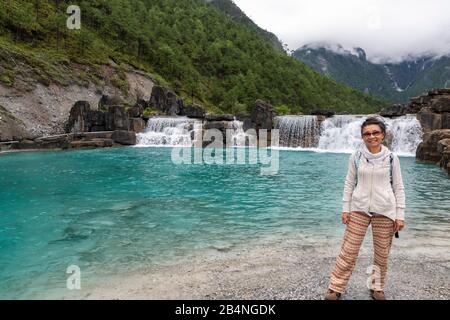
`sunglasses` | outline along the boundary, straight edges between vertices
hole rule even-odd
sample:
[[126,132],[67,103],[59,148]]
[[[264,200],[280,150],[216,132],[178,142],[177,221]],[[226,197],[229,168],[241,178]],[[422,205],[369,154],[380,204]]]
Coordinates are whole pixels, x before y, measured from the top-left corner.
[[369,137],[373,135],[374,137],[378,137],[383,133],[380,131],[375,131],[371,132],[366,132],[362,134],[365,138]]

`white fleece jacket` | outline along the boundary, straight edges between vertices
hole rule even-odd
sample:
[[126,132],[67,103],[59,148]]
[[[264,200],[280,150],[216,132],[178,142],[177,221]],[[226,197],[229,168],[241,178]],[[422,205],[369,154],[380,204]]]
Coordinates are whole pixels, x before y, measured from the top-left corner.
[[[393,180],[392,187],[390,181],[390,163],[389,150],[384,146],[387,156],[375,161],[368,160],[363,154],[359,162],[357,174],[355,164],[356,151],[350,156],[348,164],[348,172],[345,181],[343,199],[343,212],[358,211],[364,212],[370,215],[373,213],[381,214],[393,220],[397,219],[404,220],[405,200],[404,186],[403,184],[399,159],[396,155],[393,155],[393,166],[392,170]],[[358,177],[357,185],[355,186],[356,179],[355,178],[356,173]]]

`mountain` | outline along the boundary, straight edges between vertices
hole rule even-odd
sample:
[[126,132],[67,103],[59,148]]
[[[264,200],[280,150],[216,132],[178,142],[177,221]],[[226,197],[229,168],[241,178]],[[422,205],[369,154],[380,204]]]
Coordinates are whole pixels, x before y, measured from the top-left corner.
[[[42,0],[36,1],[10,0],[0,2],[0,106],[20,123],[25,118],[25,124],[40,117],[42,125],[45,121],[54,121],[55,132],[60,128],[62,119],[67,116],[68,110],[57,103],[58,99],[73,99],[84,100],[88,97],[96,97],[109,90],[125,97],[139,96],[136,85],[144,83],[148,79],[172,90],[181,97],[202,105],[210,112],[223,113],[248,113],[256,99],[264,99],[283,112],[295,113],[302,112],[306,113],[316,108],[332,108],[336,110],[357,113],[375,112],[384,106],[384,102],[320,75],[304,64],[289,56],[275,44],[275,38],[258,27],[230,1],[178,0],[82,0],[77,2],[81,12],[81,29],[70,29],[66,26],[69,16],[66,12],[71,2],[63,0]],[[49,99],[58,94],[57,98],[50,104]],[[32,115],[26,110],[34,110]]]
[[237,22],[241,23],[256,31],[274,45],[278,50],[284,50],[282,44],[275,34],[261,28],[248,17],[232,0],[204,0],[214,6],[219,10],[226,14],[232,18]]
[[377,96],[391,102],[406,102],[411,96],[417,96],[430,89],[438,87],[450,87],[450,56],[439,57],[425,56],[417,58],[411,57],[396,63],[374,63],[367,60],[365,51],[361,48],[345,49],[339,44],[309,44],[297,49],[292,56],[305,63],[321,74],[354,88]]

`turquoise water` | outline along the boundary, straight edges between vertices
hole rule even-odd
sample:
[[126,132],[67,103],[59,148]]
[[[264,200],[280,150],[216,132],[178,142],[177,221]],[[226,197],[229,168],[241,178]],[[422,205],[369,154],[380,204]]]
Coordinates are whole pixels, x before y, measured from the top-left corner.
[[[122,148],[59,152],[43,152],[0,155],[0,298],[45,298],[50,291],[66,288],[66,267],[75,264],[81,268],[84,282],[98,275],[130,271],[141,267],[173,263],[192,254],[213,249],[222,250],[253,241],[269,238],[287,238],[300,236],[312,243],[327,243],[339,241],[343,230],[339,220],[343,182],[348,158],[348,154],[280,151],[280,166],[278,174],[270,176],[260,175],[260,165],[208,165],[204,164],[176,165],[171,162],[171,148]],[[450,234],[450,180],[442,170],[435,165],[416,163],[414,158],[400,158],[406,188],[408,229],[402,233],[401,242],[405,247],[448,254]]]

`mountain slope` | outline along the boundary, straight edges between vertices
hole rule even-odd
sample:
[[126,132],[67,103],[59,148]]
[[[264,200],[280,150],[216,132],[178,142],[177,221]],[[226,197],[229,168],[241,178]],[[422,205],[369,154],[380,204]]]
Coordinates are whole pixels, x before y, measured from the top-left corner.
[[282,44],[275,34],[261,28],[250,19],[232,0],[205,0],[206,2],[211,4],[224,13],[230,16],[236,21],[245,25],[259,33],[270,42],[278,49],[281,51],[283,50]]
[[[67,18],[66,9],[71,2],[43,0],[30,3],[22,0],[12,0],[0,2],[1,53],[4,59],[0,59],[0,84],[14,88],[22,74],[17,70],[16,65],[8,61],[9,56],[17,56],[32,69],[36,81],[47,86],[55,83],[64,87],[78,81],[88,86],[95,85],[99,91],[106,80],[125,92],[130,89],[124,79],[124,68],[129,65],[149,73],[157,82],[169,87],[182,96],[192,98],[214,112],[247,112],[257,98],[265,99],[289,112],[307,112],[314,108],[333,108],[337,110],[362,113],[377,111],[384,103],[326,78],[277,49],[271,40],[254,28],[239,22],[210,4],[199,0],[110,0],[78,1],[82,14],[81,30],[70,30],[65,27]],[[98,71],[114,62],[116,71],[114,81]]]
[[352,52],[338,45],[322,44],[312,44],[303,46],[294,52],[293,56],[311,67],[315,70],[341,83],[346,84],[354,88],[380,97],[392,102],[406,102],[410,97],[419,95],[425,91],[437,87],[446,87],[450,85],[450,57],[443,57],[437,58],[430,56],[406,60],[398,63],[373,63],[367,60],[364,50],[360,48],[354,48]]

